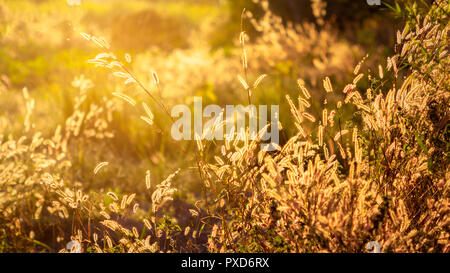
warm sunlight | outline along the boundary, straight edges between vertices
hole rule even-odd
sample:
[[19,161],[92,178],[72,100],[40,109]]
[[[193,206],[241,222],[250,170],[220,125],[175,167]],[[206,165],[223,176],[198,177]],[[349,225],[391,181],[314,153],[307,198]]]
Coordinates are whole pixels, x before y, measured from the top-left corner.
[[[0,252],[151,253],[180,253],[450,252],[449,228],[450,172],[449,43],[449,1],[214,0],[0,0]],[[197,262],[188,259],[185,267],[197,267]],[[213,267],[219,264],[205,262],[204,267]]]

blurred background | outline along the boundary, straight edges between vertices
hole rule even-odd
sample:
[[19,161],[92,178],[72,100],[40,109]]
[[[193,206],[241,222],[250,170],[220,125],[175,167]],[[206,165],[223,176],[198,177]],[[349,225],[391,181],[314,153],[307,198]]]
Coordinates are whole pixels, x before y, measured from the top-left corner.
[[[24,134],[24,122],[33,122],[29,133],[40,131],[45,136],[52,135],[58,125],[67,126],[66,120],[74,114],[76,107],[87,110],[97,105],[108,123],[103,134],[93,133],[77,136],[71,141],[69,154],[72,162],[71,179],[82,182],[85,189],[106,188],[130,191],[144,188],[143,178],[147,169],[152,169],[152,179],[159,181],[179,167],[189,167],[190,150],[195,147],[195,142],[177,143],[166,133],[168,120],[140,89],[134,85],[126,85],[106,70],[97,68],[87,62],[103,51],[81,36],[81,32],[105,38],[111,45],[111,49],[121,60],[127,53],[131,58],[130,68],[146,87],[160,97],[168,107],[181,103],[192,105],[192,96],[202,96],[204,104],[245,104],[247,95],[236,76],[244,74],[241,63],[242,50],[239,40],[241,29],[247,33],[248,80],[251,84],[262,74],[268,75],[254,94],[254,104],[280,104],[282,122],[285,126],[284,141],[293,127],[285,98],[286,94],[298,94],[297,80],[301,80],[310,91],[313,98],[312,113],[320,117],[322,102],[334,103],[341,98],[338,92],[326,98],[321,81],[328,75],[337,91],[353,80],[353,69],[365,56],[370,55],[364,65],[376,72],[379,64],[385,64],[386,56],[391,55],[398,21],[384,6],[369,6],[365,0],[335,0],[331,1],[283,0],[264,2],[245,0],[4,0],[0,0],[0,134],[6,137],[18,137]],[[155,126],[149,127],[140,117],[140,112],[112,95],[113,92],[123,92],[139,102],[144,101],[150,105],[155,115]],[[178,193],[198,192],[199,187],[196,176],[185,175],[181,186],[189,189]],[[101,161],[112,163],[94,182],[91,171]],[[34,102],[32,115],[27,118],[28,104],[24,103],[23,90],[25,86]],[[154,70],[160,79],[160,88],[156,88],[152,76]],[[188,152],[180,158],[180,144]],[[364,79],[359,84],[362,89],[369,86]],[[80,97],[84,103],[78,106]]]

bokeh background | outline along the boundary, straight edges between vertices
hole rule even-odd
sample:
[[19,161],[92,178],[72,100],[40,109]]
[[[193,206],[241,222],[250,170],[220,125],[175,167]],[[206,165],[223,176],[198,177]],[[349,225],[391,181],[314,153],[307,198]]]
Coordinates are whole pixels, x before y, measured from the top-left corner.
[[[133,73],[148,90],[163,101],[168,108],[180,103],[192,106],[194,96],[202,96],[204,104],[247,104],[247,94],[236,76],[246,74],[245,79],[251,84],[263,74],[267,75],[253,94],[253,104],[279,104],[281,110],[280,117],[283,127],[280,146],[296,133],[286,96],[298,97],[298,82],[307,87],[312,95],[310,113],[321,118],[324,103],[333,108],[346,95],[339,91],[354,80],[354,68],[362,61],[365,70],[378,75],[386,65],[386,58],[394,54],[396,32],[404,26],[398,15],[386,6],[369,6],[365,0],[273,0],[269,1],[235,0],[0,0],[0,140],[51,139],[55,143],[60,131],[64,140],[57,155],[49,150],[37,156],[28,148],[8,156],[0,166],[18,176],[10,183],[23,182],[38,181],[47,171],[57,175],[59,181],[69,181],[72,188],[109,203],[107,192],[129,194],[136,193],[144,215],[149,208],[151,196],[146,190],[145,178],[147,173],[155,185],[180,168],[182,175],[173,182],[178,190],[175,194],[175,202],[165,213],[176,218],[179,224],[186,226],[186,216],[179,214],[201,199],[203,185],[195,166],[197,144],[193,141],[177,142],[170,137],[170,120],[137,84],[124,84],[124,79],[115,77],[110,71],[87,62],[105,51],[86,39],[80,33],[102,37],[111,45],[110,49]],[[48,219],[39,220],[40,211],[33,211],[38,216],[28,220],[17,215],[16,222],[0,217],[1,224],[30,226],[38,239],[28,244],[10,234],[0,234],[6,250],[25,251],[58,251],[69,239],[52,234],[72,234],[61,230],[74,228],[72,220],[55,223]],[[23,212],[34,202],[44,202],[40,191],[23,190],[20,194],[13,188],[12,192],[0,192],[4,208],[14,203],[8,196],[23,200]],[[152,127],[140,118],[144,112],[112,94],[123,93],[134,99],[139,106],[144,102],[149,105],[154,117]],[[245,49],[247,53],[248,69],[244,71],[242,65],[241,31],[245,32]],[[352,114],[356,107],[349,106],[341,110],[343,118],[358,125]],[[323,92],[323,80],[329,76],[336,93]],[[373,83],[366,76],[357,83],[360,90],[367,90]],[[110,162],[95,175],[92,170],[101,162]],[[210,146],[212,156],[221,148]],[[315,129],[304,126],[308,133]],[[156,74],[160,84],[154,83]]]
[[[99,160],[117,163],[110,169],[112,173],[128,173],[128,177],[141,174],[149,167],[156,170],[153,174],[159,179],[172,166],[184,165],[179,161],[178,150],[170,138],[163,137],[147,126],[131,108],[112,96],[112,92],[125,92],[132,97],[151,103],[143,92],[135,87],[128,87],[105,71],[86,63],[101,51],[81,36],[80,31],[105,38],[119,57],[128,52],[133,58],[132,67],[139,79],[149,88],[153,87],[152,71],[157,72],[161,83],[160,95],[170,106],[180,103],[190,104],[194,95],[204,96],[204,103],[229,104],[244,103],[247,96],[236,77],[242,71],[239,38],[243,8],[252,13],[253,18],[244,17],[242,29],[250,35],[247,45],[250,80],[264,73],[270,75],[254,95],[256,102],[268,104],[285,104],[284,95],[297,92],[297,79],[304,79],[307,87],[317,94],[316,101],[319,106],[324,99],[319,91],[323,77],[330,76],[337,89],[342,88],[352,77],[353,68],[367,54],[372,57],[365,65],[377,64],[392,52],[397,20],[386,8],[369,6],[365,1],[326,1],[325,15],[318,19],[309,0],[270,1],[269,8],[284,26],[295,23],[302,26],[302,31],[290,37],[284,37],[279,29],[263,25],[257,32],[254,21],[262,20],[263,9],[252,1],[236,0],[126,0],[83,0],[79,1],[51,0],[1,0],[0,5],[0,93],[0,130],[3,135],[20,135],[26,111],[22,91],[25,86],[36,103],[32,119],[37,130],[49,135],[73,113],[75,100],[80,90],[71,83],[83,74],[93,85],[87,92],[87,103],[94,102],[99,103],[104,99],[112,100],[118,109],[114,111],[110,126],[115,135],[114,139],[101,139],[91,147],[85,145],[77,153],[76,178],[90,181],[91,170]],[[104,181],[95,181],[113,187],[135,182],[105,175]]]

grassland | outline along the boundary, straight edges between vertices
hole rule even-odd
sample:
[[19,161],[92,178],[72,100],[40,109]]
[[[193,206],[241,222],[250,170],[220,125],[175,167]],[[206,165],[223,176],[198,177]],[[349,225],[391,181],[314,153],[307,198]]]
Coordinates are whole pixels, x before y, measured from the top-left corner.
[[[342,11],[326,1],[303,1],[310,12],[308,20],[286,21],[289,16],[266,2],[206,1],[83,0],[79,6],[56,0],[0,0],[0,252],[70,252],[78,249],[66,245],[75,241],[83,252],[367,252],[367,242],[378,241],[383,252],[449,252],[450,144],[448,16],[450,7],[447,1],[422,2],[406,1],[381,8],[363,7],[365,17],[337,19]],[[280,105],[280,148],[272,153],[259,150],[259,141],[176,141],[170,135],[171,120],[163,109],[184,103],[192,109],[194,96],[202,96],[204,104],[252,104]]]

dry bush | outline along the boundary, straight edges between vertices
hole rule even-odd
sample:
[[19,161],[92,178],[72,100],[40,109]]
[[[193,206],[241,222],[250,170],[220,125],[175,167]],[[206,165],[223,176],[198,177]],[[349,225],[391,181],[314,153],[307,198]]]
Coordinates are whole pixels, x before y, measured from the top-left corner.
[[[115,137],[108,127],[117,103],[111,100],[104,99],[101,105],[86,104],[87,91],[92,87],[92,82],[84,77],[79,77],[73,81],[73,86],[79,89],[79,94],[76,98],[72,115],[62,125],[58,126],[53,135],[46,137],[36,129],[33,120],[34,99],[30,95],[27,89],[22,90],[27,111],[24,119],[23,134],[19,139],[0,135],[0,236],[3,242],[1,252],[51,251],[60,250],[61,252],[70,251],[109,252],[125,251],[154,252],[160,251],[160,245],[166,252],[173,248],[173,240],[169,235],[178,228],[170,218],[163,218],[165,225],[159,223],[161,216],[156,214],[166,202],[170,200],[175,190],[171,184],[174,174],[158,185],[151,187],[149,173],[146,179],[147,188],[151,197],[151,206],[145,214],[135,199],[136,194],[121,194],[110,192],[89,192],[83,182],[75,180],[75,169],[72,158],[78,156],[76,147],[83,145],[85,149],[90,145],[99,147],[106,139]],[[104,162],[99,164],[93,171],[93,175],[97,175],[108,163]],[[70,240],[72,248],[66,249],[66,245]],[[80,250],[76,248],[78,243]]]
[[[220,192],[209,205],[214,217],[221,219],[220,223],[214,225],[209,241],[209,251],[216,252],[242,251],[249,252],[362,252],[369,241],[378,241],[383,252],[449,252],[449,159],[448,150],[449,92],[447,35],[450,27],[446,21],[449,7],[445,1],[437,1],[424,17],[417,16],[412,27],[408,25],[398,35],[398,53],[387,60],[386,70],[380,66],[379,76],[368,75],[374,85],[378,81],[377,88],[366,90],[364,98],[355,84],[365,75],[359,74],[360,66],[355,69],[355,80],[344,88],[345,100],[338,103],[336,108],[325,105],[322,117],[305,119],[309,96],[303,85],[298,105],[288,97],[298,133],[275,153],[259,151],[257,143],[240,142],[226,143],[222,149],[223,153],[214,163],[203,162],[202,169],[212,192]],[[342,115],[342,108],[353,107],[355,119],[363,121],[361,127],[356,123],[346,121]],[[323,81],[326,92],[334,92],[328,78]],[[303,124],[315,122],[312,131],[303,130]],[[405,79],[399,78],[399,67],[405,67]],[[392,75],[393,81],[382,81],[386,73]]]
[[333,27],[332,23],[324,21],[326,3],[322,1],[312,1],[313,13],[316,18],[316,22],[304,22],[300,24],[284,23],[281,17],[276,15],[269,9],[269,5],[267,0],[256,1],[264,12],[261,19],[256,19],[251,12],[246,12],[246,17],[248,17],[252,25],[261,35],[254,44],[249,46],[248,51],[249,58],[252,60],[251,64],[251,68],[260,72],[267,72],[282,62],[296,70],[297,75],[316,90],[318,89],[321,79],[328,75],[332,75],[340,82],[347,79],[348,75],[359,59],[363,57],[362,48],[339,38],[336,31]]

